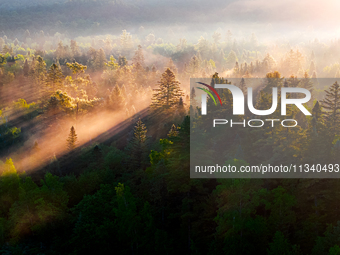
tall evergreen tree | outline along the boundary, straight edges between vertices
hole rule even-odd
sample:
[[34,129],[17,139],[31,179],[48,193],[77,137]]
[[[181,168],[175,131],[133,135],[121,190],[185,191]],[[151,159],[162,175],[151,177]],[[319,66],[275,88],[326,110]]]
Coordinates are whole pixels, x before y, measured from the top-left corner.
[[129,145],[128,146],[127,150],[129,151],[130,157],[130,164],[129,162],[130,167],[134,170],[136,170],[143,166],[145,155],[146,149],[145,151],[146,141],[146,136],[147,130],[141,119],[139,119],[136,124],[134,128],[134,136]]
[[118,69],[119,65],[116,61],[116,60],[111,54],[110,59],[105,65],[110,69],[108,70],[112,70],[111,71]]
[[118,65],[121,67],[123,67],[127,65],[128,63],[128,62],[125,56],[119,56],[118,61]]
[[77,57],[81,56],[80,55],[80,50],[78,45],[76,41],[75,40],[71,40],[70,45],[71,51],[74,58]]
[[239,88],[241,89],[244,94],[247,92],[247,86],[244,78],[242,78],[240,82]]
[[77,135],[75,131],[75,128],[72,126],[70,130],[70,131],[67,141],[67,146],[69,150],[71,150],[75,149],[78,141]]
[[94,66],[95,70],[103,70],[105,66],[107,60],[106,57],[104,50],[102,48],[97,52],[96,57],[94,62]]
[[340,124],[340,87],[339,85],[336,81],[329,89],[325,91],[326,95],[325,99],[321,101],[322,105],[322,107],[327,111],[324,111],[324,115],[323,116],[325,120],[325,124],[328,126],[330,133],[331,131],[331,135],[339,134]]
[[176,66],[171,58],[170,58],[168,63],[167,66],[169,69],[170,67],[170,70],[174,72],[175,76],[176,75],[178,71]]
[[144,56],[143,52],[142,47],[141,45],[138,45],[138,47],[136,51],[135,52],[134,56],[132,60],[133,64],[135,64],[140,63],[143,68],[145,64],[144,61]]
[[178,129],[175,124],[173,124],[168,134],[168,137],[176,137],[178,134]]
[[66,63],[67,67],[69,67],[73,74],[75,74],[78,78],[78,76],[80,73],[84,73],[87,68],[87,66],[80,64],[76,62],[72,63]]
[[49,85],[52,89],[53,94],[57,88],[58,89],[61,88],[63,79],[64,77],[60,68],[56,63],[52,64],[48,71],[48,75],[47,76]]
[[236,53],[232,50],[231,50],[228,55],[226,59],[226,63],[228,68],[232,68],[237,61],[238,61]]
[[113,88],[110,97],[109,95],[110,103],[111,107],[115,110],[119,110],[124,106],[125,102],[125,98],[124,98],[121,90],[119,86],[116,84],[114,88]]
[[156,89],[154,89],[155,93],[153,94],[152,103],[152,107],[157,108],[169,109],[170,108],[174,106],[178,105],[180,98],[184,95],[181,90],[179,85],[179,81],[177,81],[175,76],[173,72],[168,68],[162,75],[162,79],[158,82],[160,86]]

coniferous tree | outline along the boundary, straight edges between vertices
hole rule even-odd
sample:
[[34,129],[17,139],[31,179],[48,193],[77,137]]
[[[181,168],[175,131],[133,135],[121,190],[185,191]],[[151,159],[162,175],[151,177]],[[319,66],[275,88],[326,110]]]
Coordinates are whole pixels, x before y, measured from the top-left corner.
[[142,47],[141,45],[138,45],[138,47],[132,60],[133,64],[141,63],[139,64],[142,65],[143,68],[145,64],[144,61],[144,56],[143,52]]
[[71,150],[75,149],[76,146],[78,141],[77,135],[75,131],[75,128],[72,126],[70,130],[69,136],[67,140],[67,146],[69,150]]
[[125,56],[119,56],[118,61],[118,65],[121,67],[123,67],[127,65],[128,63],[128,62]]
[[40,56],[38,56],[32,60],[31,66],[29,70],[29,75],[33,81],[33,86],[37,86],[37,87],[40,91],[44,91],[45,90],[46,82],[46,64],[42,57]]
[[62,82],[64,77],[60,68],[56,63],[52,64],[48,71],[47,77],[48,79],[49,85],[52,89],[53,94],[54,93],[56,89],[60,89],[62,85]]
[[188,66],[186,67],[185,68],[185,72],[186,72],[192,77],[198,76],[196,75],[199,74],[201,67],[201,61],[199,57],[195,55],[191,58],[191,59]]
[[174,72],[175,76],[176,75],[178,71],[176,66],[171,58],[170,59],[168,63],[167,67],[171,69],[170,70]]
[[112,70],[111,71],[118,69],[119,65],[116,61],[116,60],[111,54],[110,59],[105,65],[110,69],[108,70]]
[[94,65],[95,70],[103,70],[105,66],[107,59],[106,61],[106,56],[104,51],[101,47],[97,53],[95,58]]
[[176,137],[178,134],[178,128],[174,125],[176,124],[173,124],[168,134],[168,137]]
[[76,41],[75,40],[71,40],[70,45],[71,51],[74,58],[77,57],[81,56],[80,55],[80,50],[78,45]]
[[309,75],[306,71],[304,74],[304,77],[301,79],[300,86],[309,90],[310,91],[312,91],[313,87],[313,84],[310,78],[309,79]]
[[326,111],[322,112],[324,113],[324,117],[325,123],[328,127],[331,134],[333,136],[339,133],[340,123],[340,87],[339,85],[336,81],[329,89],[325,91],[326,95],[325,99],[321,101],[322,105],[322,106]]
[[179,81],[177,81],[175,76],[173,72],[168,68],[162,75],[162,76],[161,80],[157,83],[159,83],[159,88],[153,90],[156,92],[153,94],[153,98],[152,107],[156,108],[160,109],[158,108],[168,109],[174,106],[178,105],[180,98],[184,95],[181,90],[179,85]]
[[247,91],[247,87],[245,81],[245,80],[243,77],[240,82],[240,85],[239,86],[243,93],[245,94]]
[[153,64],[151,68],[151,71],[154,73],[158,72],[157,71],[157,69],[154,64]]
[[196,95],[194,87],[192,87],[190,95],[190,99],[195,99]]
[[67,67],[69,67],[69,68],[72,72],[74,74],[78,77],[78,76],[80,73],[84,73],[87,68],[87,66],[80,64],[76,62],[72,63],[66,63]]
[[184,108],[184,104],[183,99],[184,98],[180,97],[178,104],[179,109],[183,109]]
[[112,106],[114,110],[119,110],[124,106],[125,100],[123,96],[122,92],[119,86],[117,84],[113,89],[110,96],[109,95],[110,101],[111,108]]
[[130,167],[136,170],[142,166],[144,161],[146,141],[146,136],[147,130],[141,119],[139,119],[136,124],[136,125],[134,129],[134,136],[127,149],[128,149],[130,156]]
[[233,66],[237,61],[238,60],[237,57],[236,53],[232,50],[231,50],[228,55],[226,59],[226,63],[228,68],[232,68]]

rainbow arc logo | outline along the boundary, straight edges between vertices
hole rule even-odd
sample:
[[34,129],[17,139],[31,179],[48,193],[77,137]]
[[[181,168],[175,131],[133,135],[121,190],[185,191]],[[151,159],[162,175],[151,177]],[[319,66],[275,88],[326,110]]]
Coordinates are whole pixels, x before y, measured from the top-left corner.
[[[197,82],[197,83],[207,87],[208,88],[216,95],[222,107],[222,102],[220,97],[215,89],[211,86],[207,84],[201,82]],[[213,100],[215,104],[216,106],[217,104],[217,103],[214,97],[211,93],[211,92],[206,89],[198,87],[197,88],[201,90],[202,90],[208,94]]]

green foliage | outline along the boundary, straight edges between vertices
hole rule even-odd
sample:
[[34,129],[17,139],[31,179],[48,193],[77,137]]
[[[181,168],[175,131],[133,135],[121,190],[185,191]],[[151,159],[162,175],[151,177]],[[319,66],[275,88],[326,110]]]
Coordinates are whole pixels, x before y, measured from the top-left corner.
[[128,63],[128,62],[125,56],[119,56],[118,61],[118,65],[121,67],[123,67],[127,65]]
[[329,253],[329,255],[339,255],[340,253],[340,247],[338,245],[334,245],[334,246],[330,248]]
[[59,177],[51,175],[49,172],[41,182],[42,186],[38,187],[29,176],[20,182],[20,187],[19,198],[12,206],[9,213],[9,218],[11,226],[11,238],[12,242],[16,242],[26,235],[42,233],[47,226],[54,228],[56,223],[64,218],[65,212],[67,208],[68,197],[67,193],[63,190],[63,186],[59,181]]
[[80,64],[76,62],[72,63],[66,63],[67,67],[69,67],[69,68],[72,72],[74,74],[77,76],[82,73],[84,73],[87,68],[87,66]]
[[111,70],[116,70],[119,66],[119,64],[117,63],[115,58],[111,55],[110,57],[110,61],[108,61],[105,65]]
[[[293,164],[338,162],[340,147],[339,136],[337,90],[336,84],[319,84],[308,75],[334,77],[340,76],[338,63],[327,63],[330,53],[336,61],[338,41],[320,43],[316,40],[303,48],[303,52],[315,50],[310,58],[286,43],[277,51],[260,44],[255,35],[238,41],[229,30],[225,40],[219,31],[214,32],[211,43],[206,35],[200,36],[195,46],[182,37],[177,45],[165,42],[167,38],[174,38],[171,29],[158,40],[149,28],[141,28],[137,34],[131,34],[124,29],[119,37],[103,36],[106,30],[112,33],[122,17],[132,17],[139,13],[150,14],[144,7],[108,0],[78,0],[50,5],[36,0],[21,4],[31,6],[29,10],[23,8],[12,11],[7,6],[20,6],[16,0],[10,3],[6,0],[0,7],[0,31],[4,30],[0,38],[0,69],[1,107],[5,107],[0,114],[0,156],[12,156],[16,164],[10,159],[0,165],[0,254],[108,254],[114,251],[119,254],[210,254],[317,254],[339,254],[339,226],[335,224],[339,219],[339,184],[338,180],[304,179],[297,180],[275,179],[189,179],[190,150],[206,149],[190,142],[190,131],[201,131],[213,145],[202,157],[207,159],[216,152],[223,155],[222,163],[233,166],[267,164],[277,165],[288,162]],[[247,128],[229,129],[222,135],[211,131],[211,126],[202,125],[203,117],[193,114],[192,124],[186,114],[188,99],[184,100],[183,91],[189,92],[186,81],[188,77],[212,77],[211,85],[231,83],[217,73],[242,78],[237,83],[245,93],[248,77],[262,77],[254,90],[257,109],[270,109],[272,102],[272,87],[303,87],[311,91],[315,104],[307,103],[313,117],[306,117],[293,107],[288,107],[287,117],[296,119],[299,124],[294,130],[277,126],[251,130]],[[91,131],[94,124],[98,135],[103,130],[91,119],[101,114],[122,111],[129,117],[148,106],[153,87],[153,106],[157,109],[174,111],[153,112],[147,116],[141,113],[148,128],[139,119],[134,130],[120,130],[114,138],[118,147],[94,143],[88,147],[58,157],[50,152],[55,145],[46,139],[75,119],[79,128]],[[228,90],[218,91],[224,107],[216,107],[210,99],[207,106],[223,118],[232,118],[233,97]],[[68,149],[76,148],[77,136],[73,127],[68,140]],[[43,169],[25,174],[20,173],[34,164]],[[48,28],[44,32],[36,27],[25,30],[32,23]],[[326,98],[322,101],[324,85],[327,89]],[[26,17],[35,17],[29,22],[21,22]],[[165,65],[168,69],[160,76],[159,72]],[[79,33],[95,35],[90,37],[80,37]],[[276,111],[272,118],[283,119]],[[84,16],[83,10],[90,7],[91,11]],[[244,117],[246,121],[253,117],[247,113]],[[129,119],[119,127],[129,126]],[[39,145],[32,142],[39,136]],[[70,40],[69,35],[78,40]]]
[[19,176],[11,158],[8,158],[5,163],[0,162],[0,171],[1,175],[0,182],[0,215],[2,216],[7,214],[9,209],[18,198],[19,188],[20,181]]
[[273,239],[273,242],[269,244],[269,248],[267,252],[268,255],[274,255],[278,254],[287,255],[300,254],[297,247],[290,244],[287,239],[285,239],[284,235],[279,231],[277,231]]
[[73,212],[77,217],[71,241],[75,245],[77,252],[96,252],[105,253],[109,251],[114,247],[116,251],[122,254],[128,254],[133,250],[143,252],[152,251],[154,247],[154,241],[155,229],[152,216],[150,210],[150,206],[147,202],[139,206],[135,197],[131,194],[130,189],[123,184],[119,183],[116,187],[109,185],[102,185],[99,191],[93,195],[87,196],[74,208]]
[[111,95],[109,95],[110,102],[110,106],[113,110],[118,111],[122,110],[122,109],[125,105],[125,99],[123,96],[123,94],[120,87],[116,84],[112,90]]
[[139,119],[136,124],[134,130],[134,136],[127,147],[128,154],[130,155],[129,160],[129,164],[131,169],[136,170],[145,165],[146,151],[146,143],[147,137],[146,135],[147,131],[146,127],[141,120],[142,119]]
[[168,68],[162,75],[162,76],[161,80],[157,83],[159,83],[159,88],[155,89],[154,90],[152,106],[153,107],[157,109],[169,109],[177,105],[178,105],[181,96],[183,96],[182,90],[180,89],[179,84],[173,72]]
[[55,64],[52,64],[49,69],[48,72],[47,77],[49,85],[52,89],[53,94],[54,93],[56,89],[57,90],[62,88],[62,84],[64,76],[63,75],[61,70],[59,66]]
[[329,89],[329,90],[324,91],[326,92],[326,96],[324,100],[320,102],[322,102],[322,107],[325,109],[324,114],[325,123],[329,129],[330,133],[334,136],[334,135],[339,133],[340,125],[340,87],[336,81]]
[[2,111],[0,109],[0,148],[4,148],[9,145],[12,144],[20,138],[21,130],[20,128],[14,127],[9,124],[7,118],[8,120],[8,117],[4,115]]

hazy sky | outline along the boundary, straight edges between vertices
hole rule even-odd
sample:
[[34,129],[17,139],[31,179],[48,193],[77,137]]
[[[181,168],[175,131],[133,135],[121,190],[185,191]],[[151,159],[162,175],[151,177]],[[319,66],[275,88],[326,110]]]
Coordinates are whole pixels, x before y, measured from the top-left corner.
[[[248,35],[254,32],[259,35],[269,35],[275,38],[281,34],[285,36],[295,34],[298,38],[301,33],[307,33],[311,37],[315,37],[332,38],[337,37],[340,32],[340,0],[277,0],[217,0],[213,1],[201,0],[120,0],[118,1],[129,5],[128,9],[118,17],[130,32],[134,32],[141,26],[156,31],[164,32],[168,33],[170,28],[174,28],[175,34],[181,36],[191,34],[202,34],[206,32],[210,35],[214,31],[220,27],[223,31],[230,29],[236,37],[238,35],[243,36]],[[62,5],[69,0],[0,0],[0,8],[24,8],[28,5],[49,5],[56,2]],[[43,20],[39,22],[39,15],[34,14],[35,24],[44,24]],[[108,20],[117,16],[106,13]],[[105,23],[97,15],[94,19],[98,18],[98,23]],[[110,1],[108,0],[96,0],[99,5],[101,1]]]
[[181,1],[177,0],[173,1],[167,1],[145,0],[138,3],[141,5],[145,4],[156,9],[159,7],[167,7],[177,8],[182,11],[185,9],[187,14],[194,13],[195,15],[200,14],[196,18],[200,18],[204,19],[208,18],[211,20],[218,19],[233,20],[241,22],[247,21],[258,22],[269,22],[273,23],[280,22],[295,23],[295,25],[308,24],[315,26],[319,26],[325,24],[333,25],[334,27],[339,25],[340,5],[340,0],[327,0],[323,1],[317,0],[239,0],[223,0],[211,1],[201,0]]
[[[281,32],[283,35],[305,33],[311,36],[318,34],[324,37],[337,37],[340,30],[340,0],[327,0],[323,1],[317,0],[220,0],[213,1],[199,0],[184,1],[176,0],[169,1],[141,0],[138,5],[141,6],[146,6],[158,13],[165,9],[173,16],[178,16],[172,21],[167,17],[164,17],[165,23],[169,21],[183,25],[190,25],[194,30],[202,28],[205,31],[209,25],[213,30],[220,26],[223,30],[228,27],[236,34],[240,31],[255,31],[257,34],[264,33],[278,36]],[[158,24],[162,23],[158,20]]]

